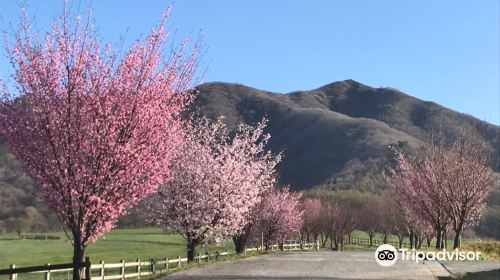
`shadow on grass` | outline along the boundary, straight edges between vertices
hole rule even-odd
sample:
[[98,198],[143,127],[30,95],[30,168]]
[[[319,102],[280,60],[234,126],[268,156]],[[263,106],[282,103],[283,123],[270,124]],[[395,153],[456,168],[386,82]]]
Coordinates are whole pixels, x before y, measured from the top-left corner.
[[465,273],[465,274],[454,277],[438,277],[438,280],[449,280],[453,279],[468,280],[496,280],[500,279],[500,269],[495,270],[470,273]]

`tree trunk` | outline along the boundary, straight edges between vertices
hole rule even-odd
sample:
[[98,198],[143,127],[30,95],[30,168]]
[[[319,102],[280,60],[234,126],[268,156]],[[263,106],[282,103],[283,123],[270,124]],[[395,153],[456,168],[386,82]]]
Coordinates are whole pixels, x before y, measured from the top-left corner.
[[447,232],[445,229],[443,232],[443,237],[442,242],[443,240],[442,250],[443,248],[446,249],[448,248],[447,236]]
[[453,249],[456,249],[461,247],[461,235],[463,231],[463,228],[466,215],[466,210],[465,206],[460,213],[460,214],[457,221],[453,224],[455,235]]
[[459,231],[455,231],[455,235],[453,249],[456,249],[461,247],[461,230],[457,230]]
[[336,239],[332,239],[332,250],[334,251],[338,251],[338,245],[339,241],[335,238]]
[[414,249],[413,245],[414,235],[413,231],[410,231],[409,235],[410,249]]
[[374,244],[372,242],[373,240],[373,234],[369,234],[369,245],[370,247]]
[[242,237],[241,235],[237,235],[232,238],[235,246],[235,250],[237,254],[244,252],[245,246],[245,242]]
[[325,247],[325,243],[327,242],[324,242],[324,238],[325,239],[323,234],[320,234],[320,238],[321,246],[324,247]]
[[233,237],[233,242],[235,246],[235,250],[237,254],[243,253],[245,251],[247,238],[248,236],[244,234],[240,234]]
[[435,248],[437,249],[441,249],[442,247],[442,230],[438,229],[440,230],[436,230],[436,244]]
[[399,246],[399,248],[402,248],[402,244],[403,242],[404,236],[398,236]]
[[250,234],[252,227],[252,223],[247,223],[243,228],[242,233],[238,234],[233,237],[233,242],[235,246],[235,252],[239,254],[244,252],[246,247],[246,243],[250,235]]
[[324,235],[325,234],[321,234],[321,241],[323,249],[325,247],[328,240],[328,236]]
[[[73,280],[79,280],[83,278],[83,269],[81,264],[84,262],[84,259],[86,247],[82,245],[81,241],[79,237],[78,238],[74,237],[74,249],[73,260],[73,264],[75,267],[73,270]],[[80,267],[81,268],[76,268],[76,267]]]
[[432,239],[431,237],[426,237],[427,241],[427,248],[430,248],[431,243]]
[[195,240],[188,240],[187,243],[186,248],[187,246],[187,254],[188,262],[193,262],[195,259],[195,255],[197,243]]

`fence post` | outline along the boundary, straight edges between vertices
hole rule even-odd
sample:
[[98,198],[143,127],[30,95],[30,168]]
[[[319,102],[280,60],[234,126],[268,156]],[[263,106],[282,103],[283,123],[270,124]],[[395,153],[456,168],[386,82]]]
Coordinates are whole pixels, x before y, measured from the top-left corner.
[[198,263],[201,263],[200,253],[198,251],[197,259],[198,257],[197,261],[198,259]]
[[165,264],[165,268],[167,272],[169,268],[169,259],[167,258],[165,258],[166,263]]
[[[10,274],[9,276],[9,280],[17,280],[17,274],[13,273],[15,274]],[[16,267],[16,265],[15,264],[11,264],[10,267],[10,269],[15,269]]]
[[125,260],[122,260],[120,261],[122,265],[120,268],[121,279],[124,280],[125,278]]
[[101,260],[100,263],[101,267],[100,268],[99,276],[100,276],[102,280],[104,280],[105,272],[105,266],[104,261]]
[[85,257],[85,276],[86,280],[91,280],[91,264],[90,259],[89,257]]
[[178,268],[181,267],[181,258],[182,257],[178,256],[178,267],[177,265]]
[[154,274],[156,274],[156,264],[154,259],[151,259],[150,262],[151,268],[151,272]]
[[139,259],[136,260],[137,264],[136,268],[136,272],[138,275],[138,279],[142,278],[141,277],[141,260]]
[[207,257],[207,263],[209,260],[210,256],[207,250],[205,253]]
[[50,263],[45,264],[48,266],[48,269],[45,273],[45,278],[43,279],[47,280],[50,280]]

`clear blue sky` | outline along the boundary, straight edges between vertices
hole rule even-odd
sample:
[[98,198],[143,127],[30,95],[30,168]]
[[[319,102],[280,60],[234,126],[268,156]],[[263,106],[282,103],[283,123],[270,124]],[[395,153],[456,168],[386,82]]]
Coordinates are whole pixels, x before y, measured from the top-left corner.
[[[498,125],[500,121],[500,97],[499,0],[464,1],[424,0],[402,1],[376,0],[315,1],[267,0],[254,1],[216,0],[212,1],[176,0],[169,25],[176,30],[178,40],[185,35],[196,37],[201,30],[207,50],[203,58],[201,69],[208,69],[203,81],[235,82],[271,91],[282,92],[316,88],[336,80],[351,79],[373,86],[391,86],[422,99],[432,101]],[[124,33],[129,40],[133,40],[153,27],[170,1],[96,1],[82,0],[73,2],[84,7],[92,7],[102,36],[106,41],[117,42]],[[62,1],[27,1],[29,14],[35,15],[39,29],[45,30],[62,5]],[[0,28],[8,29],[9,22],[16,23],[19,13],[19,0],[0,0]],[[9,70],[6,60],[3,56],[0,60],[0,76],[4,77]]]

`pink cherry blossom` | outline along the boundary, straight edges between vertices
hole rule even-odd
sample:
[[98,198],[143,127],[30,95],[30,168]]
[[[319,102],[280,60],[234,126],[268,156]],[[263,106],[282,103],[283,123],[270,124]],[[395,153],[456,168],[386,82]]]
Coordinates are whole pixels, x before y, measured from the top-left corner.
[[449,146],[433,141],[422,150],[417,158],[409,158],[401,152],[396,153],[397,168],[391,172],[388,181],[398,202],[410,225],[418,229],[423,233],[427,232],[425,223],[431,224],[435,231],[437,239],[436,248],[443,248],[446,233],[451,227],[455,233],[454,248],[458,248],[460,244],[460,237],[464,228],[476,224],[485,209],[486,202],[493,189],[493,183],[492,172],[489,166],[489,153],[484,142],[461,137],[453,145]]
[[172,177],[168,164],[182,144],[183,129],[180,114],[193,97],[189,90],[191,78],[195,69],[196,50],[186,56],[184,46],[178,51],[172,51],[167,59],[161,55],[168,33],[164,28],[167,10],[157,28],[152,30],[143,40],[135,43],[121,55],[112,51],[109,45],[102,46],[89,17],[86,23],[64,11],[42,39],[30,28],[26,17],[21,23],[12,43],[7,48],[14,71],[12,79],[16,89],[11,91],[1,82],[0,127],[0,136],[10,150],[23,165],[24,170],[40,187],[40,196],[48,202],[60,219],[75,249],[74,262],[81,262],[88,244],[113,227],[118,216],[122,215],[141,198],[155,191],[158,186]]
[[260,240],[261,239],[267,251],[271,245],[278,243],[282,244],[286,237],[299,232],[303,223],[303,213],[300,202],[301,194],[299,193],[290,192],[289,187],[274,187],[265,197],[261,204],[258,208],[254,217],[253,227],[252,228],[254,239]]
[[198,244],[213,241],[220,241],[239,232],[247,222],[250,212],[255,205],[259,203],[262,193],[267,191],[275,182],[275,168],[281,158],[280,154],[276,156],[264,150],[270,136],[263,133],[266,123],[262,122],[255,126],[243,125],[239,126],[234,137],[229,138],[229,132],[221,119],[211,124],[207,119],[202,118],[191,122],[186,130],[183,148],[169,165],[174,177],[163,186],[154,194],[146,200],[145,207],[150,214],[150,218],[162,227],[180,232],[185,238],[187,242],[187,254],[190,261],[194,259],[195,249]]
[[301,204],[301,208],[304,214],[304,220],[302,228],[302,231],[305,235],[307,241],[317,241],[319,235],[321,231],[321,201],[316,198],[305,198]]

